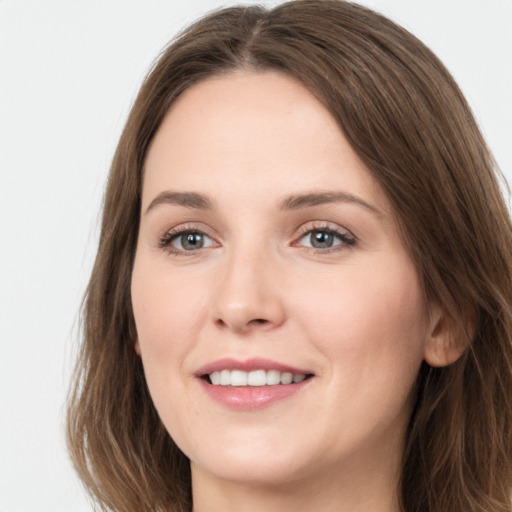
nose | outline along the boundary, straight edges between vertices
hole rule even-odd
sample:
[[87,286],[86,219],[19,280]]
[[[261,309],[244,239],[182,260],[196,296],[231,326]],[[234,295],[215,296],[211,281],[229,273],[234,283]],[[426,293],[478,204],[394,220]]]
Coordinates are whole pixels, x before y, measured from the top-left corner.
[[285,322],[286,314],[284,305],[282,289],[279,282],[277,264],[268,254],[257,254],[253,252],[249,254],[233,254],[224,261],[224,267],[217,277],[216,282],[216,289],[212,310],[213,320],[217,327],[239,333],[246,334],[252,331],[267,331],[280,326]]

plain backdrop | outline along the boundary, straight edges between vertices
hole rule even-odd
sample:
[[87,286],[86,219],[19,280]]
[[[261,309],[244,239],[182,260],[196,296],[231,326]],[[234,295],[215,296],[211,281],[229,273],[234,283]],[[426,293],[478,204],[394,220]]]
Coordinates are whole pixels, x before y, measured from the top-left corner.
[[[207,0],[0,0],[0,241],[0,512],[79,512],[93,510],[67,459],[63,431],[64,402],[77,338],[77,313],[95,252],[102,193],[112,155],[128,111],[144,75],[159,51],[177,32],[204,12],[236,2]],[[362,4],[378,9],[416,34],[441,57],[466,94],[501,168],[512,182],[512,0],[360,0]],[[270,6],[279,2],[259,2]]]

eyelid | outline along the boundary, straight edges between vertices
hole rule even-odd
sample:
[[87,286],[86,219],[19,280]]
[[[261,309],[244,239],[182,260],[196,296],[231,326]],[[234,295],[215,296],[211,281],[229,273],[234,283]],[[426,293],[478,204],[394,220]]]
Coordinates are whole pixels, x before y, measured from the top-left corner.
[[298,237],[302,236],[307,233],[311,231],[321,231],[323,230],[344,235],[351,238],[356,239],[356,237],[349,229],[342,226],[336,223],[330,221],[318,220],[314,220],[303,223],[298,229]]

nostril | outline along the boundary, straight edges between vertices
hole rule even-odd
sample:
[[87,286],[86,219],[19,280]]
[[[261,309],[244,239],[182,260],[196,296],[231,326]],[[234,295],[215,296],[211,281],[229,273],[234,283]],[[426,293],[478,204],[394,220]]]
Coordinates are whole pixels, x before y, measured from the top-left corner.
[[225,321],[221,318],[219,318],[215,320],[215,323],[219,326],[223,327],[227,325]]
[[240,321],[236,321],[239,319],[235,319],[230,322],[223,318],[216,318],[215,321],[216,326],[221,329],[230,328],[237,331],[243,331],[267,327],[271,324],[271,321],[263,318],[255,318],[250,320],[246,322]]
[[262,319],[255,319],[251,321],[250,320],[249,324],[264,324],[268,323],[268,320]]

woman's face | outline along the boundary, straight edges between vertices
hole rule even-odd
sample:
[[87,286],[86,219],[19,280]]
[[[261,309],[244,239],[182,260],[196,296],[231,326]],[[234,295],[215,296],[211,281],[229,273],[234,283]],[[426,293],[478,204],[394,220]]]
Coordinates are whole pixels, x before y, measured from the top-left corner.
[[136,351],[141,355],[151,396],[163,422],[173,439],[191,460],[193,478],[276,484],[329,475],[392,472],[397,468],[405,428],[410,415],[412,390],[430,329],[417,272],[403,244],[387,198],[347,142],[331,115],[303,86],[278,72],[242,72],[206,80],[188,89],[172,107],[150,147],[145,166],[140,230],[132,279],[132,299],[137,331]]

